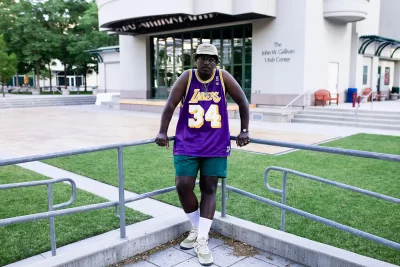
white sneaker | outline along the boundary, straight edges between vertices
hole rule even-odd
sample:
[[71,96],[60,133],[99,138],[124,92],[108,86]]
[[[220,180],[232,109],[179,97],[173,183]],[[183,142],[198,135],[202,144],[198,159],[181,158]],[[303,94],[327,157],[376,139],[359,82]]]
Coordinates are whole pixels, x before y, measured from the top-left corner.
[[188,250],[193,248],[195,244],[198,235],[198,231],[196,227],[194,226],[193,226],[187,238],[183,240],[180,244],[180,248],[184,250]]
[[200,238],[195,242],[194,249],[198,257],[199,263],[204,266],[209,266],[213,264],[213,257],[211,252],[208,246],[208,239],[204,238]]

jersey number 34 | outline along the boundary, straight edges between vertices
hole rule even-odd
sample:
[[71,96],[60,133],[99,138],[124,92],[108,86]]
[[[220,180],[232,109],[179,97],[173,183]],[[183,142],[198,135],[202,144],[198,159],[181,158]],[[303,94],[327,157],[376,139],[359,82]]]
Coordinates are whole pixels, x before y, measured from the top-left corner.
[[189,118],[189,127],[192,128],[201,128],[204,124],[204,112],[205,114],[205,121],[210,122],[211,122],[211,127],[214,128],[221,128],[221,116],[219,113],[219,109],[218,105],[212,103],[206,113],[203,107],[199,105],[190,105],[189,108],[189,113],[194,115],[194,117],[193,118]]

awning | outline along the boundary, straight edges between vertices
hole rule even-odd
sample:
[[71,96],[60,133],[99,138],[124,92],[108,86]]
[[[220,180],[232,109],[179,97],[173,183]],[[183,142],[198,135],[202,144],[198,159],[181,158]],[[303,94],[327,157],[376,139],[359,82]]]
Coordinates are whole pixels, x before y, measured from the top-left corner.
[[379,45],[376,50],[375,52],[375,56],[381,56],[382,51],[389,45],[394,46],[396,47],[392,53],[390,58],[393,58],[393,56],[398,49],[400,49],[400,41],[392,39],[374,35],[364,35],[366,36],[361,36],[360,38],[363,42],[360,47],[359,50],[359,54],[364,54],[366,50],[369,45],[375,42],[379,43]]
[[216,28],[218,24],[237,22],[265,18],[269,16],[254,13],[250,13],[235,15],[230,15],[218,13],[208,13],[206,14],[191,15],[187,14],[177,14],[143,17],[130,19],[108,24],[104,30],[120,35],[132,35],[147,34],[170,31],[180,30],[198,27],[214,25]]
[[100,53],[109,52],[119,52],[119,46],[111,46],[107,47],[101,47],[97,49],[90,50],[86,50],[84,51],[94,55],[98,59],[98,63],[103,63],[103,59]]

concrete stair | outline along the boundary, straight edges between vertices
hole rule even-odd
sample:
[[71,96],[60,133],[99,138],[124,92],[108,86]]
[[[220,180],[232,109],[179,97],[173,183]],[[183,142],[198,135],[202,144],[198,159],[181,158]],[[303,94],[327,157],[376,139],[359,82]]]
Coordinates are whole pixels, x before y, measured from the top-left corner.
[[[261,107],[257,106],[256,108],[250,108],[250,120],[255,121],[265,121],[270,122],[285,123],[290,122],[291,118],[299,111],[290,109],[284,110],[282,110],[281,107]],[[237,112],[237,116],[234,118],[239,119],[240,119],[239,112]]]
[[58,106],[85,105],[94,105],[96,101],[96,96],[88,95],[90,96],[39,96],[35,97],[35,96],[24,97],[8,98],[0,99],[0,109],[13,108],[22,108],[35,107]]
[[355,109],[326,108],[310,107],[298,112],[291,121],[294,123],[304,123],[328,125],[332,125],[354,127],[358,127],[389,130],[400,130],[400,112],[392,111],[384,111],[358,110],[358,115],[355,114]]

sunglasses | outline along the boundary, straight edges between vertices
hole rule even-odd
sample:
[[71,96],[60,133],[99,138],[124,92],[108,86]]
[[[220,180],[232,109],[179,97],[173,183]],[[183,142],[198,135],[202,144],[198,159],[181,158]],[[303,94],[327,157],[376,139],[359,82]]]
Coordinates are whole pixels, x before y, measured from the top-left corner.
[[217,61],[218,60],[214,57],[207,57],[201,56],[197,58],[201,63],[205,63],[206,61],[210,63],[216,63]]

